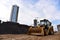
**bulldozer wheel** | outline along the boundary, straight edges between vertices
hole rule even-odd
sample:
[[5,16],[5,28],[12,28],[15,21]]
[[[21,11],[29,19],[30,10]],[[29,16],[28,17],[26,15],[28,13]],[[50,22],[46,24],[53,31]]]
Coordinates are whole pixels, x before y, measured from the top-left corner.
[[48,34],[48,30],[46,28],[44,31],[44,36],[47,36]]
[[49,31],[49,35],[53,35],[55,33],[53,31]]

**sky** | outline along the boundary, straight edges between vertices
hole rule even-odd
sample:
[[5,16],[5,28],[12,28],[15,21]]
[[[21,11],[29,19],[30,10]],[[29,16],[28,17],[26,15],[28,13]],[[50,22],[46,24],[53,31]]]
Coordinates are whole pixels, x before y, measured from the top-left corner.
[[33,25],[33,19],[37,18],[38,21],[42,19],[47,19],[52,22],[53,27],[54,25],[54,30],[57,30],[57,25],[60,24],[60,0],[0,0],[0,20],[5,21],[10,21],[10,19],[12,8],[13,5],[18,5],[19,7],[18,19],[18,23],[23,24],[29,25]]

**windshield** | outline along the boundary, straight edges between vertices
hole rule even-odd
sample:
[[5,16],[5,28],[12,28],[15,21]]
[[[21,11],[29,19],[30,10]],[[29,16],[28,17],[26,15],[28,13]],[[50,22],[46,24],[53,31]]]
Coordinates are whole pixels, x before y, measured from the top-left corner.
[[40,25],[46,25],[46,22],[42,21],[41,23],[40,21]]

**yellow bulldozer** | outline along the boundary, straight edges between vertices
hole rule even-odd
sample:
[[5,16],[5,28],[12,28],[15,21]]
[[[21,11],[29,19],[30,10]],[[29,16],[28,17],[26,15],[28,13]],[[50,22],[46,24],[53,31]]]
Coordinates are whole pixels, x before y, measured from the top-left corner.
[[[44,36],[49,35],[53,35],[54,33],[53,27],[51,22],[49,20],[46,19],[40,20],[40,25],[35,26],[37,25],[33,26],[31,26],[28,31],[28,34],[39,35],[46,35]],[[34,23],[37,24],[37,22]]]

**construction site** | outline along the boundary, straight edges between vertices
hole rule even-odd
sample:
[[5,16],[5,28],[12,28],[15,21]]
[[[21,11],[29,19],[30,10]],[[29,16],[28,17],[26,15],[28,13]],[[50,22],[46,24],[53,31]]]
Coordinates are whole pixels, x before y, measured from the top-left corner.
[[52,22],[51,22],[47,19],[40,20],[39,24],[37,24],[37,19],[35,19],[33,20],[34,24],[34,26],[32,26],[25,24],[21,24],[17,23],[18,14],[19,8],[17,5],[13,5],[11,15],[10,21],[4,22],[3,23],[0,19],[0,40],[60,40],[60,26],[58,24],[58,31],[56,33],[53,28],[54,26],[52,24]]

